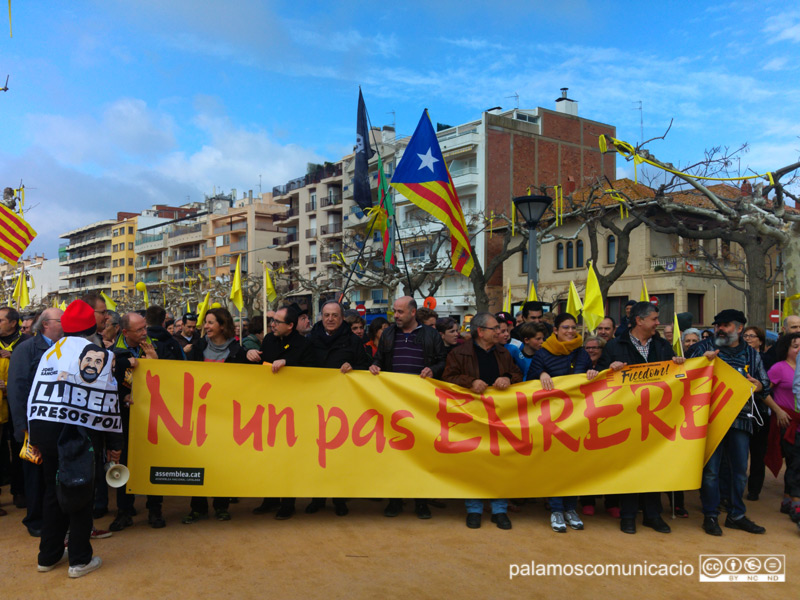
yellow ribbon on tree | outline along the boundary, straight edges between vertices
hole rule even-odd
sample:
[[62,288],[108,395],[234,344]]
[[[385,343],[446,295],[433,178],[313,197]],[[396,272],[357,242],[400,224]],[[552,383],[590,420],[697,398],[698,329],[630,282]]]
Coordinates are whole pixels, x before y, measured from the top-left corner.
[[625,204],[625,199],[615,190],[610,189],[605,191],[610,195],[612,199],[616,200],[619,204],[620,210],[620,219],[623,219],[629,216],[629,212],[627,207]]

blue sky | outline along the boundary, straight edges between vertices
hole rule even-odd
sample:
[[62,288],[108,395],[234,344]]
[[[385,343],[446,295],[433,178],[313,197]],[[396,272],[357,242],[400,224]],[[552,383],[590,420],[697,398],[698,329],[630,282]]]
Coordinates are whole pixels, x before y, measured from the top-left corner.
[[[358,85],[362,86],[373,125],[396,123],[398,135],[412,133],[423,108],[429,108],[433,120],[454,125],[477,118],[482,110],[496,106],[514,108],[519,93],[519,108],[552,107],[561,87],[568,87],[581,116],[616,125],[619,138],[637,143],[640,137],[639,99],[643,103],[644,139],[661,135],[674,118],[668,138],[648,145],[659,158],[681,166],[695,163],[708,148],[750,146],[740,165],[761,172],[794,162],[800,155],[800,99],[797,55],[800,50],[800,9],[790,2],[692,2],[642,3],[565,0],[558,2],[475,2],[447,0],[383,4],[371,2],[290,2],[175,0],[32,2],[12,0],[13,38],[8,36],[6,7],[0,9],[0,76],[10,75],[9,91],[0,95],[0,186],[26,184],[30,221],[40,234],[30,249],[55,257],[59,233],[125,210],[137,211],[156,203],[180,204],[216,189],[258,190],[260,174],[264,191],[304,173],[307,161],[336,160],[353,149]],[[618,175],[632,174],[630,166],[618,158]]]

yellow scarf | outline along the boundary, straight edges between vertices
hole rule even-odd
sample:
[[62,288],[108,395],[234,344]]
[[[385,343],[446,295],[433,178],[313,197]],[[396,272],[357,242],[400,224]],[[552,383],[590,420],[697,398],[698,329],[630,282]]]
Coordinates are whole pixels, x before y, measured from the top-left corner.
[[554,333],[543,343],[542,347],[553,355],[560,356],[568,355],[578,348],[582,347],[583,341],[580,334],[576,334],[576,338],[572,341],[564,342],[559,341]]

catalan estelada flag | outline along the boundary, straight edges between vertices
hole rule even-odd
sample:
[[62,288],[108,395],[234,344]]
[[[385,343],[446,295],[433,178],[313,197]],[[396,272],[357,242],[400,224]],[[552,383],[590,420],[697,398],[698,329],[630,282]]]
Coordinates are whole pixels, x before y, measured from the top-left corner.
[[15,264],[20,258],[30,244],[37,235],[35,231],[21,216],[4,205],[0,204],[0,257],[11,264]]
[[451,177],[446,165],[426,108],[392,178],[391,186],[417,206],[444,223],[451,233],[451,257],[453,268],[468,277],[474,264],[469,241],[469,236],[462,209]]

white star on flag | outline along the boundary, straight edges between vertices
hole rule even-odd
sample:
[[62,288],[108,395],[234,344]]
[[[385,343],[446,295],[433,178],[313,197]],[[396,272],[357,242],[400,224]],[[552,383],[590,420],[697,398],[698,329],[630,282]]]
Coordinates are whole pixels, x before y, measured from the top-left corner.
[[417,154],[421,161],[418,171],[426,167],[429,168],[434,173],[434,163],[439,161],[439,159],[432,156],[431,147],[430,146],[426,154]]

